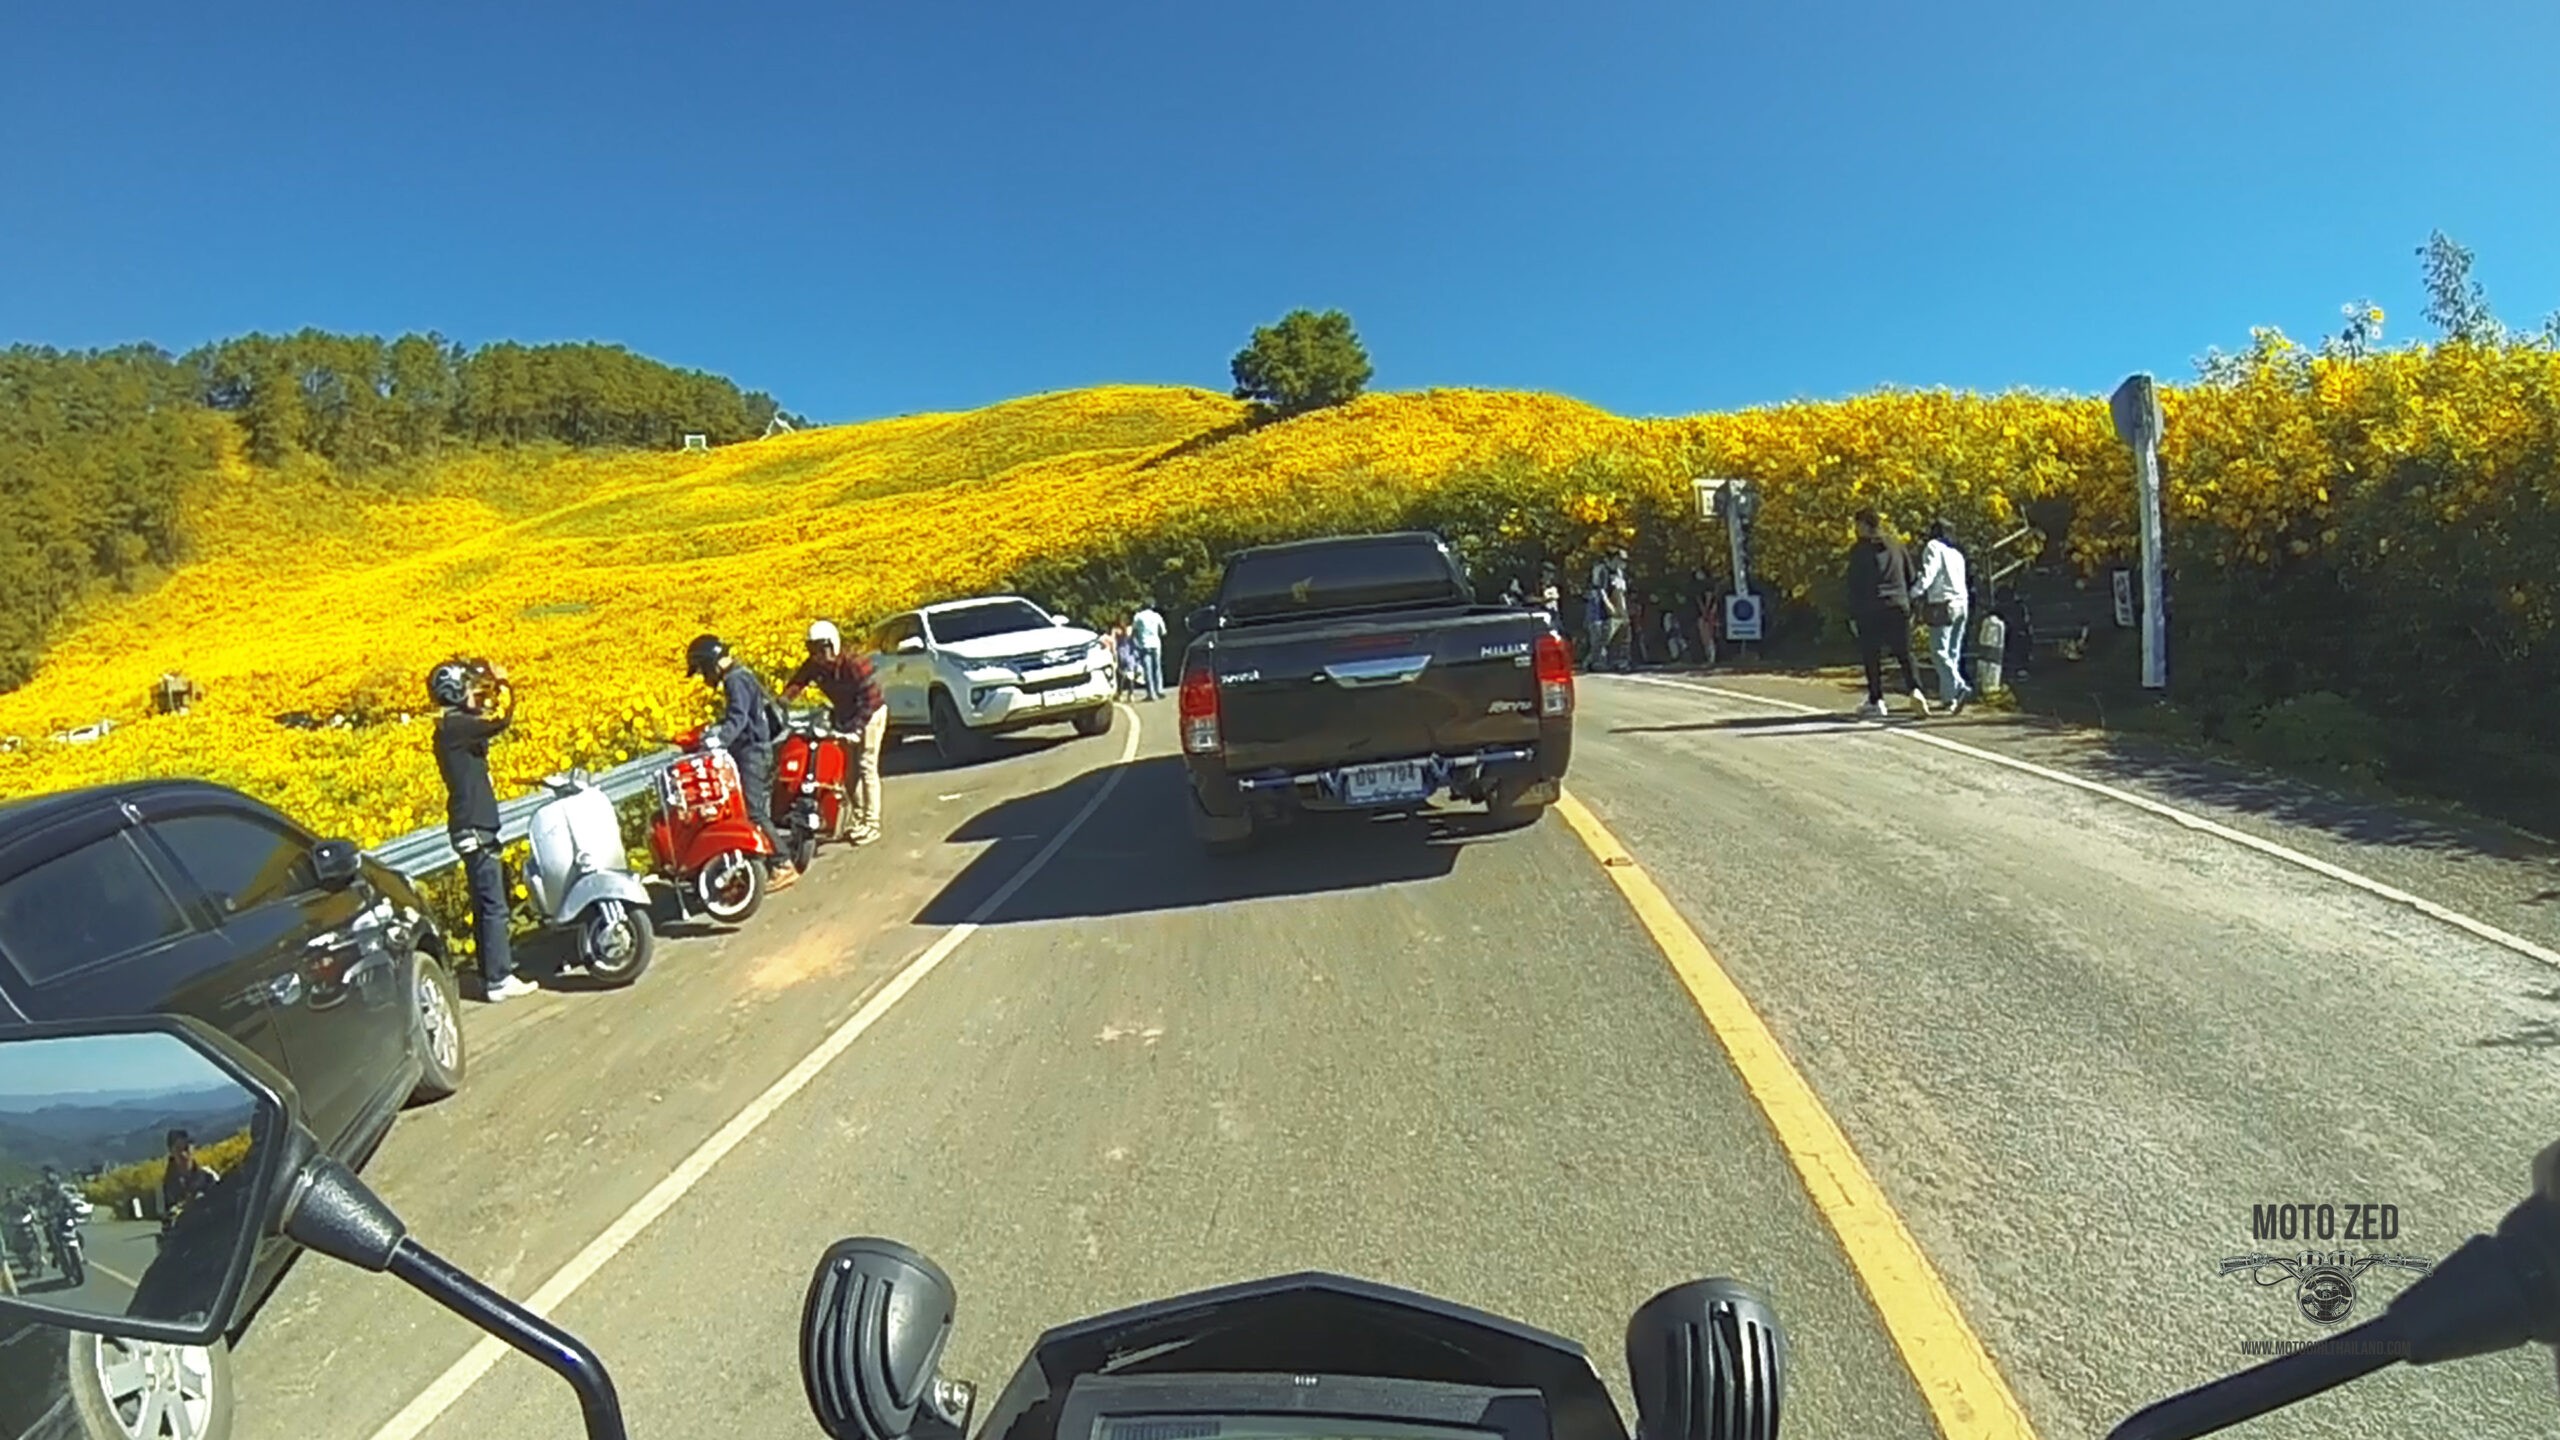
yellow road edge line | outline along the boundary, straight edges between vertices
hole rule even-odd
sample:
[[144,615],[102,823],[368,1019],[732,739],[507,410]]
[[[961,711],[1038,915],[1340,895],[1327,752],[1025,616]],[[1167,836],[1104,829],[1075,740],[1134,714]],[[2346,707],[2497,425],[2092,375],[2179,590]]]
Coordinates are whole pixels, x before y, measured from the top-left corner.
[[2036,1440],[2026,1413],[1940,1276],[1838,1126],[1751,1003],[1669,898],[1592,812],[1568,791],[1557,801],[1557,811],[1616,885],[1697,1005],[1836,1238],[1946,1440]]

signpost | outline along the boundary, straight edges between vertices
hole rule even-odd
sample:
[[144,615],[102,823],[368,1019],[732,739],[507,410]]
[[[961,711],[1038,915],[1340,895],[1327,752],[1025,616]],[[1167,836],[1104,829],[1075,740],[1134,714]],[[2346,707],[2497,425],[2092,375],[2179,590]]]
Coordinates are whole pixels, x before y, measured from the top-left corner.
[[2112,394],[2109,401],[2118,435],[2132,448],[2136,472],[2141,578],[2140,610],[2143,687],[2157,692],[2167,687],[2162,506],[2157,450],[2164,426],[2154,378],[2146,372],[2128,377]]
[[1759,641],[1762,637],[1763,616],[1748,583],[1748,531],[1760,505],[1756,484],[1748,479],[1698,478],[1692,482],[1699,496],[1701,519],[1724,518],[1728,528],[1733,584],[1725,602],[1725,637],[1737,642]]

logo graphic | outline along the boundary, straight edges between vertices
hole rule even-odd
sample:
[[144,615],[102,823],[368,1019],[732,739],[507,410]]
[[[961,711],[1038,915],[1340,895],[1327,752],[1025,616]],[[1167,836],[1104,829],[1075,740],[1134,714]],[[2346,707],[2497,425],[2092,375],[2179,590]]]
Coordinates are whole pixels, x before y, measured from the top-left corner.
[[2245,1273],[2261,1287],[2295,1282],[2295,1303],[2305,1319],[2317,1326],[2334,1327],[2352,1315],[2357,1299],[2356,1280],[2375,1266],[2388,1266],[2423,1274],[2432,1270],[2433,1262],[2409,1256],[2373,1254],[2358,1256],[2344,1250],[2332,1252],[2306,1252],[2295,1258],[2260,1253],[2226,1258],[2220,1262],[2219,1274]]

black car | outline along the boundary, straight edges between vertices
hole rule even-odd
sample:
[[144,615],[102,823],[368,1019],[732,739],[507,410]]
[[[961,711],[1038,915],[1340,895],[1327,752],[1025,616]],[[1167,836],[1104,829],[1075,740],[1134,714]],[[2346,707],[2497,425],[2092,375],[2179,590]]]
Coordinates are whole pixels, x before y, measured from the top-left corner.
[[1234,853],[1305,812],[1412,810],[1440,795],[1485,806],[1504,823],[1528,823],[1559,798],[1571,756],[1575,699],[1570,650],[1544,611],[1479,603],[1457,554],[1428,531],[1301,540],[1243,550],[1227,557],[1215,603],[1193,614],[1178,697],[1179,732],[1191,784],[1189,815],[1194,835],[1214,853]]
[[[324,840],[249,795],[205,782],[162,780],[89,788],[0,803],[0,1032],[11,1024],[160,1012],[190,1015],[221,1029],[280,1069],[300,1091],[315,1136],[351,1167],[367,1159],[405,1105],[442,1098],[460,1086],[464,1068],[459,997],[444,936],[411,883],[344,840]],[[0,1436],[98,1440],[179,1435],[214,1440],[228,1432],[232,1398],[227,1345],[201,1350],[128,1343],[38,1325],[0,1334]],[[280,1279],[294,1252],[274,1241],[258,1262],[251,1293],[261,1300]]]

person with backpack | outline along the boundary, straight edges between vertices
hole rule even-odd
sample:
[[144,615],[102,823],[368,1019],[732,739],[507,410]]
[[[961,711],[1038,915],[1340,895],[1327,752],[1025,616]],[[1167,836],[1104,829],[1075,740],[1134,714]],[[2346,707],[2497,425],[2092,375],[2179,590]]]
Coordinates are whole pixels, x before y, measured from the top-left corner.
[[770,890],[782,890],[797,882],[800,872],[788,862],[772,821],[771,808],[777,749],[785,724],[783,713],[758,676],[737,661],[719,637],[705,633],[694,640],[686,652],[688,671],[721,694],[722,714],[704,733],[705,743],[728,750],[737,768],[746,812],[771,847],[766,859]]
[[514,696],[504,672],[484,662],[455,658],[436,665],[428,678],[429,697],[442,708],[433,729],[432,748],[448,795],[448,837],[464,869],[474,923],[474,935],[484,1002],[495,1004],[538,992],[539,987],[514,973],[510,945],[511,912],[501,851],[500,818],[488,761],[489,743],[511,728]]

